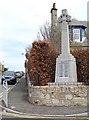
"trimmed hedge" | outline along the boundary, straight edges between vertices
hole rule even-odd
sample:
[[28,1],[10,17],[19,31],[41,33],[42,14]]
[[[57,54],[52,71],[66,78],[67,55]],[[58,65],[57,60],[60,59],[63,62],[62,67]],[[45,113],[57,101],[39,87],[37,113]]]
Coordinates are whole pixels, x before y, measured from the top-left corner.
[[[29,75],[31,79],[32,84],[35,85],[45,85],[49,82],[54,82],[55,80],[55,73],[56,63],[56,59],[58,55],[59,51],[57,51],[53,45],[48,41],[35,41],[34,43],[33,41],[31,52],[30,50],[30,54],[28,58],[28,69]],[[71,53],[75,56],[77,65],[77,77],[79,82],[86,82],[84,83],[89,84],[89,49],[81,48],[80,49],[76,49],[72,50],[73,51]]]
[[78,82],[84,82],[85,84],[89,84],[89,48],[77,48],[76,50],[75,48],[72,52],[72,53],[76,59],[77,69],[77,74]]
[[31,80],[34,85],[45,85],[49,82],[54,82],[55,74],[55,69],[56,59],[55,59],[58,55],[58,51],[54,48],[50,42],[46,41],[35,41],[32,45],[32,50],[31,48],[30,55],[28,61],[28,65],[29,73]]

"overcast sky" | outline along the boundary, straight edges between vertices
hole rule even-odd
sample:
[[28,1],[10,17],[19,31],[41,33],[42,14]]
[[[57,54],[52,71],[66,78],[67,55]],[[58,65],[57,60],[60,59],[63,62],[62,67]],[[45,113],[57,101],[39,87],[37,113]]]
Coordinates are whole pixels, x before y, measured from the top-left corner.
[[78,19],[79,20],[87,20],[87,1],[89,0],[0,0],[0,62],[4,63],[6,67],[7,67],[11,70],[24,70],[24,62],[25,58],[23,54],[22,56],[22,53],[25,53],[25,49],[29,44],[30,46],[35,39],[36,41],[36,36],[40,26],[41,26],[47,21],[51,22],[50,21],[50,12],[52,5],[55,1],[56,5],[57,10],[58,8],[58,16],[60,16],[62,8],[63,9],[68,9],[68,13],[74,18]]

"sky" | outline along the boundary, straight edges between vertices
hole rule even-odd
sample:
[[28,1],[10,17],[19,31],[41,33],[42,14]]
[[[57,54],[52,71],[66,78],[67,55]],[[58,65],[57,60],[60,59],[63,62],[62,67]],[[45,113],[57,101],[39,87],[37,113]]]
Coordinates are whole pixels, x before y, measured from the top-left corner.
[[87,1],[89,0],[0,0],[0,62],[5,65],[5,67],[9,68],[9,70],[15,70],[13,71],[24,70],[25,53],[26,47],[31,46],[34,40],[36,40],[37,37],[36,37],[40,27],[41,26],[47,22],[45,21],[49,21],[50,24],[51,16],[50,11],[52,7],[53,3],[56,3],[56,7],[58,10],[58,17],[60,16],[62,8],[63,9],[67,9],[69,14],[73,17],[71,18],[75,18],[79,20],[87,20]]

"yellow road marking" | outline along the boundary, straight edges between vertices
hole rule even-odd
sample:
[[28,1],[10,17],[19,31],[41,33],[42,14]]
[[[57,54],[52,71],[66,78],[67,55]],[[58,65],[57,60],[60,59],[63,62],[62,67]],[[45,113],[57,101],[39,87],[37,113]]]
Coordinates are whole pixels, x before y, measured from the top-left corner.
[[[38,114],[40,115],[34,115],[21,113],[17,113],[13,112],[13,113],[9,111],[10,112],[3,111],[1,112],[0,113],[2,115],[10,116],[11,118],[11,116],[21,118],[39,118],[37,119],[42,118],[50,119],[51,117],[51,120],[54,120],[54,118],[58,118],[56,119],[61,118],[63,118],[66,119],[64,118],[71,119],[69,118],[76,119],[77,116],[64,116],[66,115],[62,116],[49,116],[51,115],[47,116],[42,115]],[[89,120],[89,117],[87,116],[88,117],[83,117],[83,120],[85,118],[85,120]],[[5,109],[6,107],[4,107],[0,105],[0,107]],[[78,117],[81,118],[82,118],[82,116]],[[8,109],[9,108],[7,108],[7,109]]]
[[0,94],[0,97],[3,93],[2,91]]
[[[54,120],[56,118],[57,119],[62,118],[67,119],[65,118],[70,119],[70,118],[74,120],[77,118],[76,116],[70,117],[64,116],[62,117],[58,116],[60,117],[56,116],[58,117],[54,116],[47,116],[35,115],[31,115],[19,114],[7,112],[0,112],[1,116],[2,115],[10,116],[11,118],[11,116],[21,118],[33,118],[42,119],[42,118]],[[82,120],[89,120],[89,117],[82,117],[84,118],[80,117],[79,118]]]
[[40,116],[36,115],[38,116],[34,115],[23,115],[14,113],[4,112],[0,112],[1,115],[11,116],[21,118],[50,118],[54,120],[54,117],[46,116],[42,116],[38,115]]
[[[1,115],[11,116],[23,118],[51,118],[47,116],[35,115],[31,115],[27,114],[29,115],[25,114],[16,113],[1,111],[3,112],[0,112]],[[0,106],[0,107],[5,109],[7,107],[5,107],[1,105]]]
[[[34,115],[30,115],[28,114],[29,115],[25,114],[16,113],[8,112],[2,111],[4,112],[0,112],[1,115],[11,116],[15,117],[24,118],[53,118],[49,116]],[[5,107],[1,105],[0,106],[0,107],[5,109],[7,107]]]
[[[0,95],[0,100],[3,96],[3,92],[1,92]],[[9,87],[7,91],[10,91],[11,87],[10,89]]]
[[[10,92],[16,85],[16,84],[14,85],[9,88],[8,87],[8,92]],[[3,96],[3,90],[0,94],[0,101]],[[19,78],[17,83],[21,80],[22,79],[20,79]]]
[[0,97],[0,100],[3,96],[2,94]]

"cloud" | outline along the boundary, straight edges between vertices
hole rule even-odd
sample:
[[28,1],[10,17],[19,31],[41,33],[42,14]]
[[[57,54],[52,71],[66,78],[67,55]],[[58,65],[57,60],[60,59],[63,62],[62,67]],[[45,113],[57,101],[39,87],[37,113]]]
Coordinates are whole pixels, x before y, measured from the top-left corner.
[[[8,42],[4,42],[4,44],[2,44],[2,47],[0,48],[0,51],[2,51],[2,53],[5,52],[6,54],[4,54],[4,57],[5,55],[7,56],[8,55],[8,57],[11,57],[14,54],[14,56],[17,56],[19,54],[23,53],[23,51],[25,52],[25,48],[27,47],[24,44],[23,42],[20,42],[20,41],[15,41],[15,40],[11,39],[8,40],[8,39],[5,39],[6,41],[8,41]],[[13,42],[14,40],[15,42]],[[4,41],[4,39],[3,40]],[[3,54],[2,55],[3,55]]]
[[61,14],[61,10],[66,8],[67,9],[69,14],[73,17],[79,20],[87,20],[87,1],[89,0],[66,0],[68,1],[63,0],[59,2],[60,1],[56,0],[56,7],[57,5],[59,16]]
[[24,64],[25,60],[24,62],[24,57],[12,57],[11,59],[7,58],[7,61],[4,61],[4,65],[8,68],[10,69],[8,70],[21,71],[25,69],[24,67]]
[[[21,53],[24,52],[25,52],[25,48],[29,45],[31,45],[34,40],[35,38],[36,40],[36,36],[39,29],[39,26],[42,26],[47,20],[50,21],[51,19],[51,15],[50,11],[52,7],[52,4],[55,2],[58,9],[58,16],[60,16],[61,12],[61,10],[65,8],[68,9],[68,13],[73,17],[77,18],[78,19],[86,19],[87,11],[87,0],[66,0],[68,1],[63,0],[59,1],[61,0],[1,0],[0,3],[0,57],[0,61],[4,61],[5,65],[7,65],[9,68],[14,69],[20,68],[21,70],[22,62],[24,63],[24,61],[25,57],[22,57]],[[24,69],[23,66],[22,69]]]

